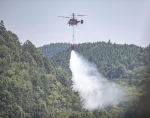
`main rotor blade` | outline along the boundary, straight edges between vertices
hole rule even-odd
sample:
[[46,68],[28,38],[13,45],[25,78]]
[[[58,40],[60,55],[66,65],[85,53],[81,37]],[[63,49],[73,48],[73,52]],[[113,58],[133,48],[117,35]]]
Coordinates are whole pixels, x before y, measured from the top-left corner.
[[86,15],[74,15],[77,16],[88,16]]
[[68,18],[72,18],[71,17],[59,16],[58,17]]
[[73,18],[71,17],[62,17],[65,18]]
[[[74,15],[75,16],[88,16],[86,15]],[[72,15],[70,15],[70,16],[74,16]]]

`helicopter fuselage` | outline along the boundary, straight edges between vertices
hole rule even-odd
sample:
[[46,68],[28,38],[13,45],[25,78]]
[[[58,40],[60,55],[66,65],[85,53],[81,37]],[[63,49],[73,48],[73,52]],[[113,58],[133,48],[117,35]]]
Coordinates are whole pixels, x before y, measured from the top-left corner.
[[76,25],[80,22],[82,22],[77,20],[78,19],[70,19],[68,22],[69,25]]

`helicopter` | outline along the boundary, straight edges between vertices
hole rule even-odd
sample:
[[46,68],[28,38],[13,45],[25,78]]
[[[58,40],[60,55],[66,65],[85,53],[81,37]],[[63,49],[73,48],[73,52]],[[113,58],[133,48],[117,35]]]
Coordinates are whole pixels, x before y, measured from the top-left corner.
[[71,18],[68,22],[67,24],[69,24],[69,26],[73,26],[78,24],[80,22],[82,24],[83,24],[83,20],[78,20],[74,17],[77,16],[87,16],[85,15],[74,15],[74,13],[71,15],[69,15],[73,17],[60,16],[57,17],[70,18]]
[[78,20],[74,17],[77,16],[87,16],[85,15],[74,15],[74,13],[71,15],[69,15],[73,17],[60,16],[57,17],[70,18],[71,18],[68,22],[67,24],[70,24],[68,25],[73,27],[73,38],[71,46],[71,50],[74,50],[75,49],[74,38],[74,25],[78,26],[76,25],[80,22],[82,24],[83,24],[83,20]]

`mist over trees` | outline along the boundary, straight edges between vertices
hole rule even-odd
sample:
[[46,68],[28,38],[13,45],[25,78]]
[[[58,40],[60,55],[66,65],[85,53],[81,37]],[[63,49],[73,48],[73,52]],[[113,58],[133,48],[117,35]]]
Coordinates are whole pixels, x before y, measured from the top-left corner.
[[52,44],[38,48],[38,50],[28,39],[25,43],[21,44],[16,34],[6,30],[5,26],[3,21],[1,21],[0,28],[0,117],[5,118],[118,118],[116,117],[123,118],[142,118],[150,118],[149,108],[150,110],[150,45],[144,48],[134,45],[130,45],[126,44],[122,45],[118,44],[112,44],[111,41],[105,42],[85,43],[76,45],[76,51],[82,55],[91,62],[95,63],[99,71],[106,77],[110,80],[126,88],[126,89],[130,94],[126,96],[125,101],[113,106],[106,108],[101,111],[86,111],[82,106],[78,93],[72,91],[71,86],[71,73],[69,67],[70,51],[70,44],[60,43]]

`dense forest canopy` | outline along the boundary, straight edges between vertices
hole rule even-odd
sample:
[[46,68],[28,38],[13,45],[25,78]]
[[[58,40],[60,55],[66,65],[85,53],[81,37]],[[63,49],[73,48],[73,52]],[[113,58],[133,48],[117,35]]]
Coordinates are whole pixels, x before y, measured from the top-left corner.
[[52,43],[48,45],[45,45],[41,47],[37,48],[47,57],[51,57],[58,53],[68,49],[70,46],[70,44],[68,43]]
[[78,52],[91,62],[95,64],[100,72],[106,77],[112,81],[124,87],[129,93],[125,100],[118,104],[113,106],[108,107],[100,111],[87,111],[82,107],[82,103],[77,92],[74,92],[71,88],[71,73],[69,67],[70,51],[70,44],[60,43],[52,44],[38,48],[38,50],[28,39],[25,43],[21,44],[17,35],[11,32],[6,30],[5,26],[3,21],[1,21],[0,28],[0,94],[0,117],[5,118],[64,118],[132,118],[139,118],[143,117],[146,118],[150,117],[149,108],[150,110],[150,44],[145,48],[140,47],[135,45],[130,45],[126,44],[122,45],[118,44],[112,44],[111,41],[105,42],[85,43],[76,45],[76,51]]

